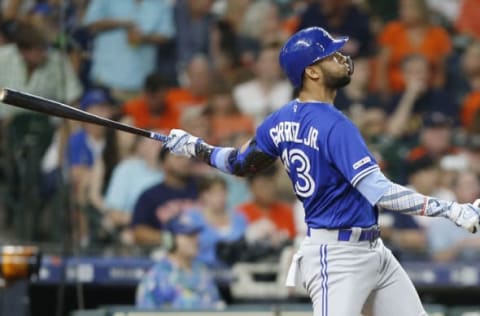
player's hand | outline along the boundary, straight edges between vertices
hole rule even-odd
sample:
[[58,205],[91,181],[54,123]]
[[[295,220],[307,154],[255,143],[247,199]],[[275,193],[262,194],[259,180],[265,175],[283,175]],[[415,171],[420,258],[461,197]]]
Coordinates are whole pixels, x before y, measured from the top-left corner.
[[464,228],[470,232],[475,233],[479,231],[480,229],[479,217],[480,211],[479,207],[478,207],[480,203],[480,199],[474,202],[473,204],[469,203],[462,204],[454,203],[451,208],[449,217],[456,225]]
[[185,131],[180,129],[172,129],[169,134],[169,139],[164,145],[173,153],[178,155],[185,156],[190,158],[195,156],[195,146],[197,142],[202,141],[197,137],[193,136]]

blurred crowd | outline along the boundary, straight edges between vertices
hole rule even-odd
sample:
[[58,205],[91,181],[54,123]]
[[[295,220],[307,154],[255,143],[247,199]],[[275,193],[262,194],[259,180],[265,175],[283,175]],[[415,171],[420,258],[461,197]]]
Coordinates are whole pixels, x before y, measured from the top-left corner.
[[[278,61],[278,51],[285,39],[299,29],[321,25],[336,36],[347,35],[350,39],[342,51],[354,58],[355,68],[351,84],[339,91],[334,104],[357,124],[387,177],[407,185],[424,194],[463,203],[480,198],[480,1],[474,0],[138,0],[5,0],[1,2],[0,67],[0,87],[9,87],[77,106],[81,110],[146,129],[167,133],[170,128],[182,128],[214,145],[237,146],[252,136],[257,125],[270,113],[295,97],[296,92],[282,73]],[[282,250],[302,239],[306,231],[302,207],[296,200],[281,164],[245,179],[224,175],[198,162],[170,155],[157,141],[93,125],[47,117],[0,104],[1,137],[0,202],[2,226],[11,228],[13,240],[45,242],[69,241],[77,249],[128,249],[127,254],[149,255],[161,249],[169,253],[167,262],[160,263],[140,292],[142,306],[156,305],[147,291],[158,291],[174,297],[175,289],[160,284],[163,276],[185,278],[170,271],[194,258],[210,268],[227,268],[238,262],[254,262],[278,258]],[[480,237],[467,234],[446,220],[408,217],[385,211],[379,214],[383,237],[401,260],[431,260],[443,262],[480,259]],[[192,267],[196,279],[184,280],[188,286],[210,293],[208,280],[202,280],[202,267]],[[218,296],[178,301],[179,306],[196,306],[198,300],[218,304]]]

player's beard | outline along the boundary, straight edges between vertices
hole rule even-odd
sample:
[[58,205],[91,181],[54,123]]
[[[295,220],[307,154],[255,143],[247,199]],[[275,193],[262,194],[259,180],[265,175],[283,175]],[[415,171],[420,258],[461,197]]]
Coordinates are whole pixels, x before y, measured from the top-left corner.
[[335,90],[339,89],[349,84],[351,80],[351,76],[349,74],[345,74],[339,77],[337,76],[329,75],[325,76],[324,85],[328,88]]

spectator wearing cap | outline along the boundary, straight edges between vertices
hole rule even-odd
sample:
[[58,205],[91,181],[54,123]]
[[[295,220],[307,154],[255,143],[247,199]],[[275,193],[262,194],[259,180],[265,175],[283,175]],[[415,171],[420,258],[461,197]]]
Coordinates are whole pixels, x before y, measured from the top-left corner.
[[452,130],[453,124],[452,119],[440,112],[427,113],[423,118],[423,123],[419,133],[419,145],[410,151],[407,156],[407,160],[416,160],[425,156],[430,156],[433,160],[438,161],[446,155],[458,153],[459,149],[452,143]]
[[192,207],[198,197],[198,190],[196,180],[192,175],[192,166],[191,161],[187,158],[172,155],[164,146],[160,152],[160,160],[164,175],[164,178],[162,182],[146,189],[139,197],[135,205],[131,221],[134,238],[136,244],[146,246],[157,246],[162,244],[165,239],[165,224],[170,219],[188,207]]
[[157,45],[167,42],[175,35],[175,29],[172,4],[168,1],[144,0],[125,0],[121,1],[93,0],[88,5],[83,23],[94,35],[94,43],[92,60],[91,79],[94,83],[104,85],[113,89],[113,94],[119,99],[123,101],[134,95],[140,91],[147,75],[153,72],[156,64],[157,50]]
[[[449,225],[445,220],[433,218],[427,229],[428,242],[431,255],[434,261],[441,262],[451,262],[456,260],[469,261],[477,262],[480,258],[480,237],[469,233],[453,225]],[[452,189],[456,198],[456,202],[461,203],[470,203],[476,200],[480,195],[480,180],[477,174],[470,170],[466,170],[458,173],[454,179],[452,185]]]
[[224,307],[213,279],[204,265],[195,260],[199,252],[199,242],[198,237],[202,227],[188,211],[184,211],[179,215],[174,217],[167,222],[165,227],[172,236],[172,244],[168,254],[158,262],[145,274],[137,288],[136,299],[136,307],[140,309],[206,310],[217,310]]
[[[0,47],[0,86],[5,87],[9,87],[54,100],[71,104],[79,99],[82,93],[82,88],[78,78],[74,71],[72,66],[68,59],[57,51],[52,49],[48,49],[48,43],[44,35],[32,25],[24,23],[20,23],[16,28],[14,37],[15,43],[4,45]],[[22,110],[18,108],[3,105],[0,109],[0,118],[10,116]]]
[[[446,200],[454,200],[454,195],[450,189],[450,183],[443,181],[445,174],[445,170],[439,161],[432,158],[427,155],[413,159],[409,160],[408,159],[406,171],[408,178],[408,186],[414,190],[422,194],[432,196]],[[425,222],[430,219],[415,218],[416,221]]]
[[[411,156],[406,162],[407,185],[414,190],[422,194],[436,197],[445,200],[452,200],[456,198],[450,188],[450,184],[448,180],[448,173],[442,164],[442,159],[436,159],[426,154],[418,157]],[[414,220],[423,226],[428,226],[431,218],[414,218]]]
[[[455,154],[459,151],[457,147],[453,145],[452,138],[452,130],[453,124],[450,118],[439,112],[427,113],[422,117],[419,132],[413,135],[404,135],[403,137],[391,135],[390,140],[380,147],[381,157],[382,155],[385,170],[390,177],[401,183],[407,183],[407,174],[406,170],[408,161],[413,161],[425,156],[429,156],[437,162],[447,155]],[[389,126],[387,121],[387,130]]]
[[[69,165],[71,168],[78,167],[93,167],[94,161],[100,157],[105,146],[105,127],[88,123],[84,123],[82,128],[72,134],[69,139],[68,143],[67,156]],[[80,102],[80,109],[88,112],[92,114],[107,118],[111,117],[112,111],[113,100],[105,90],[98,88],[87,91],[82,98]]]
[[419,129],[422,116],[428,113],[435,112],[441,112],[447,117],[456,118],[459,112],[458,107],[450,93],[438,88],[433,87],[430,83],[431,81],[431,66],[426,58],[420,54],[412,54],[405,57],[401,64],[402,73],[406,83],[405,89],[401,92],[393,96],[387,107],[387,111],[391,117],[388,123],[388,127],[389,134],[399,137],[411,135],[415,134]]
[[[98,125],[87,123],[83,123],[81,127],[68,137],[66,152],[66,159],[69,172],[69,179],[72,190],[71,190],[74,207],[75,220],[79,223],[76,228],[79,232],[74,235],[81,246],[86,246],[90,243],[93,232],[89,228],[90,217],[87,212],[87,208],[90,203],[90,199],[91,179],[94,174],[94,166],[97,161],[105,158],[104,154],[116,156],[113,130],[109,130],[109,137],[107,137],[107,132],[106,128]],[[108,118],[111,117],[113,100],[105,90],[97,88],[87,91],[82,98],[80,102],[80,109],[88,112],[92,114]],[[109,150],[105,149],[109,146]]]

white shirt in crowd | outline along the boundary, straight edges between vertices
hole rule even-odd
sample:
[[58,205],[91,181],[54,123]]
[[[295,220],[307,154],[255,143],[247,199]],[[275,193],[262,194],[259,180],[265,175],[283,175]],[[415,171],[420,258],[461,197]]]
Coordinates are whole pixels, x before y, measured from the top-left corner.
[[258,80],[251,80],[236,86],[233,90],[234,99],[241,112],[253,117],[257,126],[269,114],[278,109],[290,101],[293,95],[293,88],[287,80],[282,80],[273,85],[268,91],[265,91]]

